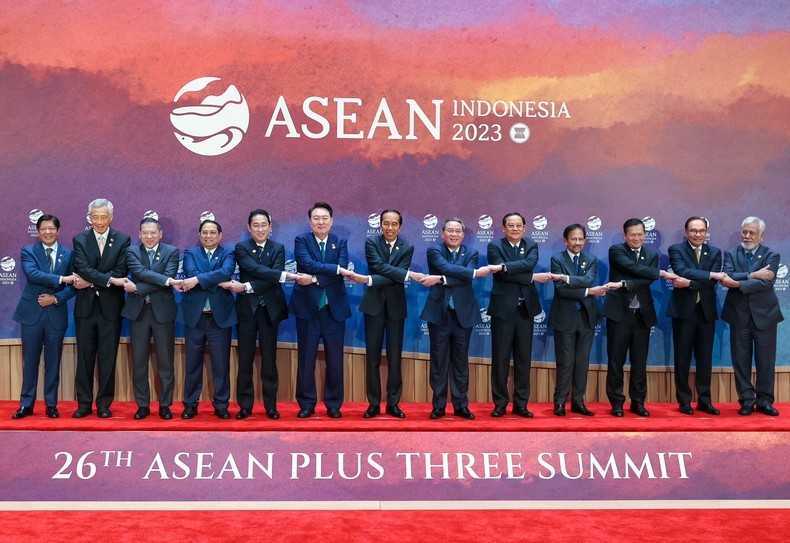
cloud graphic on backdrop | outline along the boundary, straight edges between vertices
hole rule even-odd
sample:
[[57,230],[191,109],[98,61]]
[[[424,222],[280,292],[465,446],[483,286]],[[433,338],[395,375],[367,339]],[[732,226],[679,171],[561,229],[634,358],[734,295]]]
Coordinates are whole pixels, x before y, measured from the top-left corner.
[[[245,99],[232,83],[219,95],[209,94],[198,105],[187,105],[174,108],[170,115],[171,122],[176,131],[175,136],[182,145],[194,153],[205,156],[217,156],[228,152],[236,147],[241,141],[249,126],[249,110]],[[191,81],[180,89],[173,100],[177,103],[185,94],[202,91],[221,79],[216,77],[202,77]]]

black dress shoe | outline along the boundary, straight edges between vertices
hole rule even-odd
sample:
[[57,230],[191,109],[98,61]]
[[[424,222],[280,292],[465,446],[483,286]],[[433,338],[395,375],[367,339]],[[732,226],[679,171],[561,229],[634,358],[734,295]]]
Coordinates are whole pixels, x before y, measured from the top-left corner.
[[24,418],[33,414],[33,407],[20,407],[16,412],[12,414],[12,419],[19,419]]
[[107,408],[97,408],[97,416],[100,418],[111,418],[112,416],[112,412]]
[[342,417],[342,413],[341,413],[340,409],[332,408],[328,408],[327,410],[327,414],[329,418],[337,419]]
[[170,420],[173,418],[173,414],[169,406],[160,406],[159,409],[158,413],[160,418],[164,420]]
[[181,419],[187,420],[195,418],[198,414],[198,410],[197,406],[186,406],[184,410],[181,415]]
[[385,412],[389,415],[398,418],[402,419],[406,417],[405,413],[403,412],[397,404],[393,405],[387,405]]
[[571,404],[571,412],[583,415],[584,416],[593,416],[596,414],[591,411],[583,404]]
[[297,417],[300,418],[308,418],[315,414],[315,409],[313,408],[303,408],[297,413]]
[[770,404],[758,404],[756,408],[757,411],[766,415],[774,417],[779,416],[779,411]]
[[630,412],[642,417],[649,417],[650,415],[649,411],[645,408],[643,404],[637,403],[632,403],[630,407]]
[[252,415],[252,410],[250,409],[244,408],[240,408],[239,412],[237,413],[235,418],[238,420],[242,420],[247,418]]
[[275,420],[280,418],[280,416],[279,412],[275,409],[271,409],[267,410],[266,414],[269,419],[271,419]]
[[366,410],[363,415],[363,418],[369,419],[375,417],[375,416],[380,414],[380,406],[378,405],[369,405],[369,406]]
[[719,415],[720,411],[711,404],[709,403],[697,403],[697,410],[711,415]]
[[690,405],[686,404],[683,404],[679,406],[679,410],[681,414],[688,415],[692,415],[695,413],[694,412]]
[[745,404],[740,407],[740,408],[737,413],[742,416],[750,416],[754,411],[755,406],[752,404]]
[[624,415],[623,407],[618,405],[619,406],[613,406],[611,410],[611,414],[616,417],[623,417]]
[[564,405],[562,404],[556,404],[555,403],[553,412],[555,416],[565,416],[566,414],[566,410]]
[[80,407],[73,413],[72,417],[75,418],[83,418],[91,414],[92,414],[92,409],[89,407]]
[[517,407],[513,406],[512,413],[519,416],[526,418],[533,418],[533,414],[525,407]]
[[454,410],[454,416],[463,418],[468,420],[472,420],[476,417],[467,407],[462,407]]
[[52,418],[58,418],[60,417],[59,412],[56,406],[48,406],[46,409],[46,413],[47,417]]
[[506,412],[506,408],[502,406],[495,406],[491,413],[491,417],[496,418],[500,418],[504,416]]
[[224,419],[229,419],[232,417],[231,416],[227,408],[215,408],[214,413],[217,418]]
[[138,407],[138,409],[134,415],[133,418],[136,420],[140,420],[144,419],[150,415],[150,408],[148,407]]
[[432,419],[439,419],[445,416],[445,409],[441,408],[433,408],[430,414],[429,418]]

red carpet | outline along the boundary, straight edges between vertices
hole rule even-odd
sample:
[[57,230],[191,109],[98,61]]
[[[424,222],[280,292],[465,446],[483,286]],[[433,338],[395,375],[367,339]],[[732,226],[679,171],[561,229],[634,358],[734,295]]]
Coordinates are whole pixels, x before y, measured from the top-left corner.
[[[490,418],[491,404],[471,404],[470,408],[476,415],[477,419],[470,421],[450,416],[439,420],[429,420],[431,405],[426,403],[400,404],[408,418],[400,420],[386,415],[364,420],[362,415],[367,407],[367,403],[348,403],[343,405],[343,419],[329,419],[322,405],[317,407],[315,417],[300,420],[296,416],[298,408],[296,403],[281,403],[278,407],[282,417],[278,420],[271,420],[266,417],[261,404],[256,404],[252,417],[240,421],[235,419],[236,406],[231,406],[231,420],[221,420],[215,417],[210,403],[200,404],[198,417],[191,420],[180,420],[181,405],[174,405],[174,418],[166,422],[157,416],[158,405],[152,404],[152,416],[142,421],[133,420],[133,415],[137,408],[135,402],[117,402],[112,405],[113,417],[109,419],[100,419],[94,414],[83,419],[74,419],[70,416],[76,408],[76,402],[61,402],[58,407],[61,414],[60,419],[47,419],[43,403],[38,403],[34,415],[18,420],[12,420],[11,415],[18,407],[18,402],[0,402],[0,430],[65,430],[84,431],[99,430],[128,431],[132,430],[277,431],[491,431],[499,432],[550,431],[630,432],[637,431],[790,431],[790,403],[776,403],[780,416],[775,418],[756,413],[747,417],[737,416],[737,403],[717,405],[722,414],[716,417],[696,412],[694,416],[680,415],[675,404],[663,403],[647,404],[651,417],[641,418],[627,411],[623,419],[610,416],[608,403],[587,404],[597,414],[593,418],[569,413],[564,417],[553,416],[551,403],[532,404],[528,407],[536,416],[530,420],[508,414],[500,419]],[[448,414],[453,414],[451,405]]]

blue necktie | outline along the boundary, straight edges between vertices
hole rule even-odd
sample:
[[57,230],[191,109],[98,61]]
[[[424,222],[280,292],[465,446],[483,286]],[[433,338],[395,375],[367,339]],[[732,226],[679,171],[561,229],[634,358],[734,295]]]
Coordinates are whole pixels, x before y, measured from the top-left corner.
[[747,270],[751,269],[752,262],[754,256],[752,252],[748,251],[746,251]]
[[575,269],[576,274],[578,275],[579,271],[579,259],[578,255],[574,255],[573,260],[573,262]]
[[[327,304],[327,296],[325,291],[323,291],[319,302],[318,308],[323,309]],[[325,263],[325,255],[326,257],[325,247],[326,245],[324,241],[320,241],[319,244],[321,257],[321,261]]]
[[150,249],[146,252],[148,253],[149,263],[149,269],[153,269],[155,252],[151,249]]
[[[204,306],[204,311],[209,311],[211,310],[210,301],[208,297],[207,295],[207,297]],[[212,251],[207,251],[206,254],[209,264],[209,270],[211,266]]]

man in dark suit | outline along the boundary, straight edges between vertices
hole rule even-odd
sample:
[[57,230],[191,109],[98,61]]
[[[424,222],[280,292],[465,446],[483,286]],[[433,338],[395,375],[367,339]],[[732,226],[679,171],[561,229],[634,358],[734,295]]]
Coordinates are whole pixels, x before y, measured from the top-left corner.
[[110,406],[114,398],[116,361],[122,322],[121,312],[125,301],[124,286],[128,281],[126,253],[130,244],[129,236],[111,228],[113,217],[113,204],[107,199],[96,199],[89,204],[88,213],[92,227],[73,238],[73,252],[74,270],[77,277],[74,285],[78,290],[74,309],[78,357],[75,378],[75,384],[78,406],[72,417],[81,418],[92,413],[94,369],[98,365],[98,388],[95,401],[99,418],[111,418]]
[[474,277],[486,277],[491,271],[486,265],[478,269],[478,252],[463,245],[465,225],[460,218],[451,218],[444,221],[442,229],[443,245],[430,247],[427,251],[429,273],[420,283],[431,288],[420,318],[428,322],[430,342],[430,383],[433,393],[431,419],[438,419],[445,416],[445,408],[447,401],[447,389],[449,381],[455,416],[471,420],[475,418],[468,406],[468,390],[469,382],[468,351],[472,328],[481,322],[479,306],[472,287]]
[[533,273],[539,257],[537,244],[531,240],[522,238],[525,231],[525,219],[520,213],[512,212],[505,215],[502,220],[503,239],[488,244],[487,255],[490,270],[495,272],[488,311],[491,318],[492,359],[491,380],[494,405],[491,417],[503,417],[510,399],[507,386],[512,353],[514,373],[513,414],[527,418],[534,417],[527,407],[529,402],[532,340],[534,328],[534,317],[540,314],[542,309],[534,282],[544,283],[550,279],[550,273]]
[[345,327],[345,321],[351,314],[343,276],[353,277],[354,273],[346,269],[348,265],[347,241],[330,232],[333,222],[333,211],[330,205],[319,201],[308,210],[311,231],[297,236],[294,243],[294,251],[298,272],[308,275],[310,280],[297,280],[290,302],[290,310],[296,317],[298,348],[298,359],[296,397],[300,410],[297,416],[302,419],[314,415],[317,396],[315,369],[319,341],[323,341],[326,365],[324,400],[329,418],[340,418],[344,394],[343,360]]
[[297,275],[284,272],[285,254],[284,245],[269,238],[272,226],[271,217],[264,209],[256,209],[248,215],[248,229],[252,238],[236,244],[234,253],[240,270],[240,282],[233,282],[237,296],[236,300],[238,353],[239,358],[237,379],[236,396],[240,409],[236,416],[237,419],[247,419],[252,413],[255,395],[253,377],[256,340],[258,340],[261,360],[260,378],[262,383],[264,409],[268,418],[279,419],[280,415],[277,409],[277,395],[279,384],[276,355],[279,323],[288,317],[287,305],[282,283],[287,279],[295,279]]
[[696,364],[695,385],[698,397],[697,410],[716,416],[721,412],[712,405],[711,389],[713,344],[715,336],[715,325],[718,315],[715,285],[717,281],[723,279],[721,250],[705,243],[708,223],[706,219],[695,216],[689,218],[685,224],[686,241],[669,247],[670,266],[678,278],[673,281],[673,289],[666,314],[672,318],[674,357],[674,371],[676,394],[680,412],[692,416],[694,412],[691,406],[692,392],[688,382],[692,355]]
[[236,265],[233,251],[221,246],[222,229],[219,223],[213,220],[204,220],[199,227],[200,245],[186,250],[183,263],[184,277],[179,289],[186,292],[181,302],[181,309],[185,327],[185,380],[182,419],[193,419],[198,413],[198,403],[202,391],[204,355],[207,344],[210,352],[212,382],[214,388],[213,399],[214,415],[221,419],[229,419],[230,375],[230,355],[232,328],[238,322],[233,293],[222,286],[230,281]]
[[142,244],[131,245],[127,253],[127,264],[131,279],[125,286],[128,296],[121,315],[130,321],[130,338],[132,354],[134,396],[138,407],[133,419],[141,420],[150,415],[150,392],[148,374],[151,338],[154,338],[157,356],[157,366],[160,383],[159,400],[159,417],[168,421],[173,417],[171,408],[174,390],[174,361],[175,323],[177,307],[171,285],[178,271],[179,252],[176,247],[161,243],[163,233],[159,221],[154,218],[145,218],[140,222],[139,236]]
[[406,295],[404,285],[407,279],[421,280],[425,275],[410,271],[414,247],[399,234],[402,223],[402,213],[393,209],[387,209],[380,214],[381,235],[368,238],[365,244],[365,253],[370,275],[362,277],[368,286],[363,296],[359,308],[365,315],[366,363],[366,388],[369,405],[363,416],[368,419],[380,414],[381,390],[380,368],[382,347],[386,330],[386,350],[388,363],[386,413],[397,418],[406,418],[399,406],[402,388],[401,359],[402,355],[404,323],[407,315]]
[[611,246],[609,250],[610,279],[609,288],[603,307],[603,314],[606,318],[608,365],[606,387],[607,395],[612,406],[612,416],[623,417],[624,392],[624,367],[626,359],[630,357],[631,366],[629,392],[631,400],[630,412],[645,417],[650,415],[644,405],[647,393],[646,367],[651,327],[658,323],[650,286],[660,276],[672,280],[678,276],[659,269],[658,254],[643,247],[645,236],[644,223],[635,217],[624,222],[623,229],[625,242]]
[[585,416],[595,415],[585,406],[585,399],[590,353],[595,334],[595,327],[600,317],[600,311],[595,297],[606,295],[606,286],[595,286],[598,263],[595,256],[582,252],[586,239],[586,229],[580,224],[572,224],[565,228],[562,238],[567,250],[551,257],[551,273],[557,280],[549,318],[549,325],[554,331],[555,354],[557,371],[554,398],[554,416],[566,415],[565,404],[571,390],[571,411]]
[[[725,253],[723,270],[726,275],[720,282],[728,290],[722,312],[722,319],[730,325],[731,355],[740,407],[738,414],[748,416],[755,410],[769,416],[778,416],[779,412],[773,405],[774,399],[777,326],[783,319],[778,299],[774,291],[774,278],[780,262],[780,255],[762,244],[766,224],[761,218],[751,216],[742,221],[741,244],[737,249]],[[756,389],[751,380],[752,354],[753,352],[756,371]]]
[[40,242],[23,247],[21,254],[22,266],[27,282],[13,316],[14,320],[21,323],[21,333],[23,357],[23,378],[20,396],[20,408],[12,415],[12,419],[20,419],[33,414],[36,397],[41,352],[43,347],[45,360],[44,395],[47,417],[58,418],[57,402],[60,366],[63,342],[68,323],[67,301],[75,295],[75,290],[71,285],[75,278],[72,274],[72,251],[58,243],[60,232],[60,220],[53,215],[45,214],[38,218],[36,225]]

